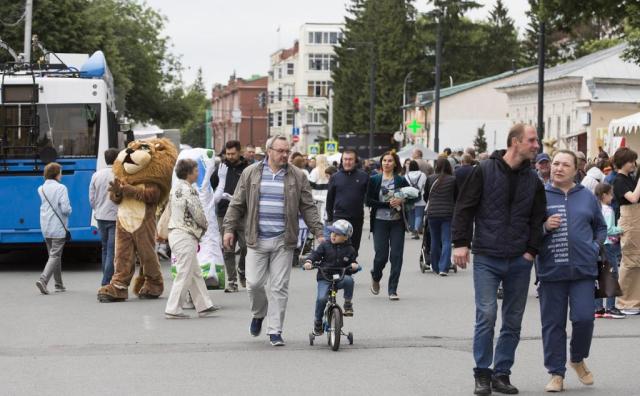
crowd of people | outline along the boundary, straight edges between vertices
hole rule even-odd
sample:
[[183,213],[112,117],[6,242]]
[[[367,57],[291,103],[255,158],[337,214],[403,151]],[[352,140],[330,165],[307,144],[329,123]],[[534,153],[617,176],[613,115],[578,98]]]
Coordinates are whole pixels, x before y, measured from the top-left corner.
[[[299,238],[305,229],[316,239],[316,247],[303,262],[305,268],[344,266],[347,272],[339,287],[344,289],[345,313],[353,315],[353,274],[361,269],[358,257],[365,219],[365,206],[369,208],[369,229],[373,235],[374,257],[370,267],[370,293],[378,296],[388,263],[386,295],[390,301],[398,301],[406,237],[421,240],[428,249],[431,272],[445,278],[453,265],[464,269],[473,258],[473,280],[476,312],[473,339],[475,394],[518,393],[510,378],[534,268],[540,305],[544,363],[551,377],[544,390],[551,392],[563,391],[567,359],[567,314],[572,322],[569,364],[584,385],[594,384],[594,377],[584,361],[589,356],[595,318],[620,319],[640,313],[640,236],[634,225],[640,221],[640,185],[637,180],[636,151],[620,147],[611,158],[602,150],[596,160],[588,161],[583,153],[564,150],[542,154],[535,128],[518,123],[509,130],[506,150],[478,154],[472,149],[451,151],[447,148],[431,165],[417,148],[402,165],[395,151],[384,152],[377,161],[360,159],[356,150],[344,149],[339,163],[330,163],[324,154],[311,159],[293,151],[287,138],[279,134],[268,139],[265,151],[250,145],[243,149],[238,141],[228,141],[209,183],[215,198],[215,212],[222,241],[227,293],[246,288],[251,312],[250,335],[260,336],[266,318],[266,332],[273,346],[284,346],[283,332],[291,270],[307,237]],[[199,240],[209,226],[193,184],[199,176],[196,162],[183,159],[177,162],[174,178],[180,179],[171,191],[169,201],[168,240],[178,268],[164,313],[167,318],[188,318],[182,308],[191,304],[202,317],[220,309],[209,298],[196,255]],[[36,285],[43,294],[49,294],[47,284],[53,275],[56,291],[65,291],[61,273],[61,255],[66,239],[68,219],[72,212],[60,165],[53,162],[44,168],[45,183],[38,189],[42,202],[40,219],[50,259]],[[104,154],[108,167],[94,174],[89,195],[102,240],[102,285],[108,284],[114,271],[113,257],[116,204],[109,199],[108,189],[114,178],[110,168],[119,153],[112,148]],[[621,287],[622,296],[596,300],[594,294],[599,262],[606,258]],[[314,335],[322,334],[321,316],[330,287],[319,275],[313,326]],[[494,339],[499,293],[502,298],[502,326],[494,348]]]

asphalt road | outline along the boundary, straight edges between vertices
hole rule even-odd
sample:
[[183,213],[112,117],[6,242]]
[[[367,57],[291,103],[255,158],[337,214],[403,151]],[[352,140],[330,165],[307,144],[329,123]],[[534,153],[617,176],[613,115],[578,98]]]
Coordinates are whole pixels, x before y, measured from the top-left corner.
[[[214,317],[188,320],[165,320],[162,313],[167,299],[144,301],[133,298],[124,303],[100,304],[95,299],[100,280],[99,265],[71,255],[64,258],[63,276],[68,292],[41,296],[34,284],[46,258],[38,251],[0,256],[0,395],[233,395],[470,395],[473,391],[471,342],[474,320],[472,274],[470,270],[461,271],[446,278],[420,273],[418,265],[418,242],[406,238],[404,266],[399,287],[400,302],[386,299],[387,268],[381,294],[375,297],[368,291],[373,250],[372,243],[365,233],[360,260],[366,271],[357,275],[354,301],[355,317],[345,319],[346,330],[354,332],[354,345],[344,345],[339,352],[331,352],[322,338],[310,347],[307,336],[311,328],[315,294],[315,273],[294,269],[291,280],[289,306],[283,335],[288,345],[281,348],[270,347],[267,336],[254,338],[249,335],[250,312],[245,290],[232,294],[211,290],[212,300],[224,308]],[[587,388],[579,384],[573,372],[568,371],[566,385],[572,395],[640,395],[637,360],[640,353],[640,316],[621,320],[598,319],[589,365],[595,376],[595,386]],[[532,284],[512,381],[524,394],[540,394],[549,377],[543,367],[538,301]]]

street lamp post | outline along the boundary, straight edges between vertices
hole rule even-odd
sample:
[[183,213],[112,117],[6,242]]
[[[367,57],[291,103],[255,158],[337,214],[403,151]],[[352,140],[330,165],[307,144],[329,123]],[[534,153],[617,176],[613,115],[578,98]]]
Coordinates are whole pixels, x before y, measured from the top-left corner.
[[406,115],[407,95],[406,91],[407,91],[406,87],[411,75],[412,75],[413,71],[409,71],[405,77],[403,85],[403,97],[402,124],[402,130],[405,135],[406,135]]
[[442,18],[447,9],[438,11],[437,35],[436,46],[435,84],[435,95],[434,102],[435,106],[434,113],[434,148],[435,152],[439,152],[439,135],[440,101],[440,89],[442,52]]
[[374,135],[375,125],[375,112],[376,94],[375,77],[377,73],[377,62],[375,54],[375,48],[373,42],[355,42],[350,44],[354,46],[347,49],[352,50],[359,46],[367,46],[370,51],[370,74],[369,78],[370,82],[370,106],[369,139],[369,158],[373,158]]

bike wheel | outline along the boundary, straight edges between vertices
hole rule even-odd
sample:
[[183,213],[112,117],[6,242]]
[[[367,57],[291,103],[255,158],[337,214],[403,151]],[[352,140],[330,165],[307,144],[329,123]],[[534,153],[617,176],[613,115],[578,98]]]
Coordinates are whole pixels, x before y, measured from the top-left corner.
[[331,312],[330,322],[330,327],[329,342],[332,350],[337,351],[340,346],[340,339],[342,331],[342,312],[338,307],[334,307]]

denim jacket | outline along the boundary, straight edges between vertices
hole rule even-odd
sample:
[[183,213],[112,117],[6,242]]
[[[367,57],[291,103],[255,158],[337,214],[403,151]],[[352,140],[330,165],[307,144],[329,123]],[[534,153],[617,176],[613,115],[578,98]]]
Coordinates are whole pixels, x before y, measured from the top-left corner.
[[[38,193],[41,199],[40,216],[40,222],[42,233],[45,238],[65,238],[66,234],[65,227],[68,227],[68,219],[72,211],[68,193],[67,187],[56,180],[48,179],[43,185],[38,188]],[[44,197],[43,192],[48,200]],[[58,216],[54,213],[54,209],[57,214]]]

